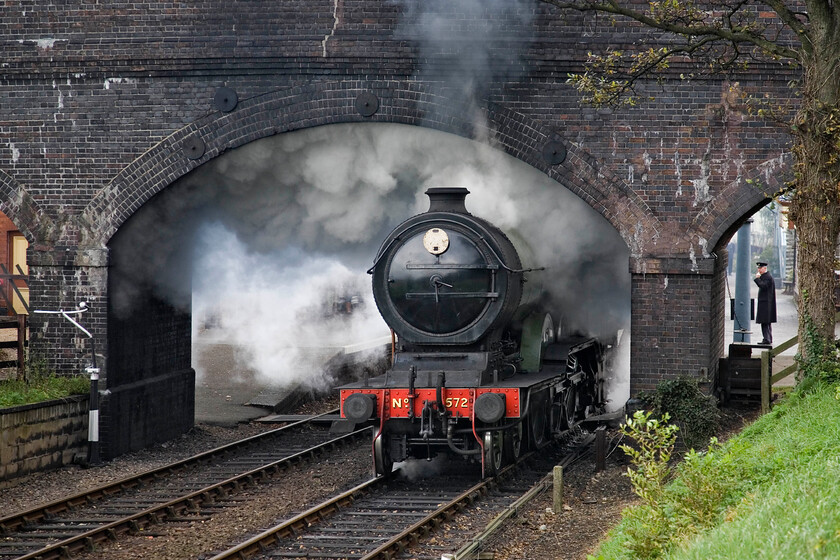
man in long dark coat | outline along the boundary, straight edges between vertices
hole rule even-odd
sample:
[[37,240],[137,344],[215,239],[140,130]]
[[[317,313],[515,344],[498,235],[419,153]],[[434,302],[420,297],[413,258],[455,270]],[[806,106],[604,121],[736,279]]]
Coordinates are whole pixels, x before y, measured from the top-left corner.
[[773,278],[767,269],[767,263],[758,261],[757,266],[758,268],[754,280],[759,289],[758,294],[758,301],[756,318],[756,322],[761,325],[763,339],[760,344],[772,344],[772,328],[771,324],[777,322],[775,291],[775,283]]

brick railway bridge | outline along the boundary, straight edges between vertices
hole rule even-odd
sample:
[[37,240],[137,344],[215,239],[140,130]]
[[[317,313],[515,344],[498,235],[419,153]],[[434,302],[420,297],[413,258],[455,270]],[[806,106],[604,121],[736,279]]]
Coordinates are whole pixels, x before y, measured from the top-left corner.
[[[711,380],[724,350],[726,245],[739,226],[781,189],[790,161],[785,132],[746,114],[739,105],[741,93],[790,95],[786,82],[792,77],[783,66],[753,65],[734,81],[679,82],[677,67],[670,86],[644,85],[655,99],[639,106],[607,111],[583,107],[565,76],[580,69],[593,45],[627,46],[644,32],[590,16],[560,16],[547,6],[526,2],[483,3],[478,13],[445,7],[450,3],[361,0],[217,1],[180,2],[132,1],[58,3],[48,7],[26,0],[6,6],[0,18],[0,208],[29,241],[30,301],[32,309],[65,309],[84,299],[91,307],[85,317],[105,366],[101,417],[103,454],[108,458],[183,433],[193,424],[195,374],[190,362],[191,313],[143,291],[133,294],[143,311],[124,316],[117,311],[123,287],[114,271],[114,241],[142,207],[209,162],[235,157],[237,147],[299,130],[351,123],[388,123],[420,127],[473,140],[492,139],[493,150],[517,159],[573,192],[610,223],[628,246],[631,314],[631,394],[653,387],[661,380],[681,373]],[[43,316],[31,317],[31,352],[47,356],[59,372],[81,371],[89,343],[71,324]]]

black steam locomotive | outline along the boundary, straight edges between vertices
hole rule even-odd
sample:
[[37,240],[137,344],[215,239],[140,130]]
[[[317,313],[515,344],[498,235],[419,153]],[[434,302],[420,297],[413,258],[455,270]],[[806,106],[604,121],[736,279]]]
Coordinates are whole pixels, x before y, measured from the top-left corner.
[[468,213],[464,204],[468,189],[457,187],[429,188],[430,210],[401,223],[382,243],[371,269],[374,297],[380,313],[397,336],[392,365],[385,374],[340,387],[341,416],[356,425],[371,422],[378,426],[372,447],[376,474],[390,473],[394,462],[412,458],[429,458],[443,452],[480,462],[487,477],[518,457],[525,448],[539,448],[557,434],[573,426],[586,416],[604,411],[602,369],[605,346],[595,338],[557,336],[552,318],[538,303],[542,292],[540,278],[549,272],[524,266],[511,240],[495,226]]

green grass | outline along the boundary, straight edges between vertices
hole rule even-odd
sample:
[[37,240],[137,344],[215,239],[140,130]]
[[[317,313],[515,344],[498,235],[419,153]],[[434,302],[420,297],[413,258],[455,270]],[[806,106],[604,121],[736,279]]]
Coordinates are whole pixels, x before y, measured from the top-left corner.
[[80,394],[88,394],[90,390],[90,382],[88,378],[83,376],[76,376],[70,377],[49,375],[32,379],[29,383],[15,380],[0,380],[0,407],[8,407],[40,402]]
[[835,383],[817,383],[806,392],[797,392],[724,445],[679,466],[677,478],[669,485],[662,507],[667,527],[656,526],[637,508],[628,508],[620,524],[613,529],[595,557],[613,560],[636,558],[627,546],[628,540],[649,529],[665,536],[667,544],[661,554],[652,554],[645,557],[671,560],[746,559],[840,559],[840,406]]

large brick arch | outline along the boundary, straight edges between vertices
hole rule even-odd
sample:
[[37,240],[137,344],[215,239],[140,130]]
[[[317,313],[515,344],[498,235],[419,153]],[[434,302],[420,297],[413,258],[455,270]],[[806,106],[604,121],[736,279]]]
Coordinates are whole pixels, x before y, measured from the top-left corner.
[[[112,320],[110,304],[116,300],[114,237],[146,202],[194,169],[229,150],[265,137],[334,123],[381,122],[431,128],[489,144],[539,170],[577,194],[617,229],[630,249],[631,393],[654,388],[660,381],[684,374],[712,381],[724,352],[725,264],[723,240],[783,186],[772,184],[790,163],[788,130],[747,113],[743,96],[759,99],[767,93],[798,106],[789,84],[798,72],[777,62],[754,63],[730,80],[683,81],[676,67],[663,85],[639,82],[640,91],[655,98],[651,103],[611,110],[582,107],[566,76],[584,68],[589,45],[631,49],[638,36],[635,26],[584,18],[558,19],[548,6],[512,2],[496,12],[485,4],[467,14],[447,3],[352,2],[263,2],[259,10],[214,0],[173,5],[142,1],[109,3],[109,10],[90,10],[78,3],[7,7],[3,19],[20,30],[21,40],[7,42],[2,78],[4,126],[0,128],[0,206],[30,240],[31,302],[40,309],[66,308],[83,300],[90,304],[85,319],[104,358],[103,379],[112,385],[102,413],[103,439],[115,454],[123,442],[153,443],[169,429],[187,431],[193,422],[183,403],[193,400],[188,322],[162,306],[141,316],[148,336]],[[31,349],[44,353],[59,372],[78,372],[86,364],[87,342],[63,321],[33,315]],[[213,98],[222,86],[238,92],[239,105],[219,110]],[[430,20],[445,22],[450,34],[432,42],[421,27]],[[366,118],[355,102],[366,91],[376,95],[378,110]],[[564,162],[552,166],[543,151],[559,140],[568,152]],[[144,360],[133,360],[112,342],[143,351]],[[486,54],[487,68],[470,55]],[[149,429],[135,439],[131,434],[141,426]],[[472,122],[477,113],[486,124]]]
[[[191,170],[229,150],[267,136],[322,125],[358,122],[396,123],[423,126],[470,138],[481,133],[462,111],[452,107],[451,97],[416,82],[373,84],[341,81],[315,84],[272,92],[242,101],[229,113],[215,112],[173,133],[124,169],[94,197],[83,213],[83,221],[91,237],[88,241],[94,246],[103,246],[127,219],[154,195]],[[622,235],[634,254],[640,253],[634,239],[656,237],[660,226],[645,202],[623,181],[597,166],[595,159],[527,115],[490,103],[485,110],[494,143],[507,153],[538,169],[571,190],[607,219]],[[369,117],[362,116],[356,106],[359,96],[373,92],[378,102],[378,110]],[[553,166],[543,154],[556,141],[562,142],[567,151],[566,160]]]

